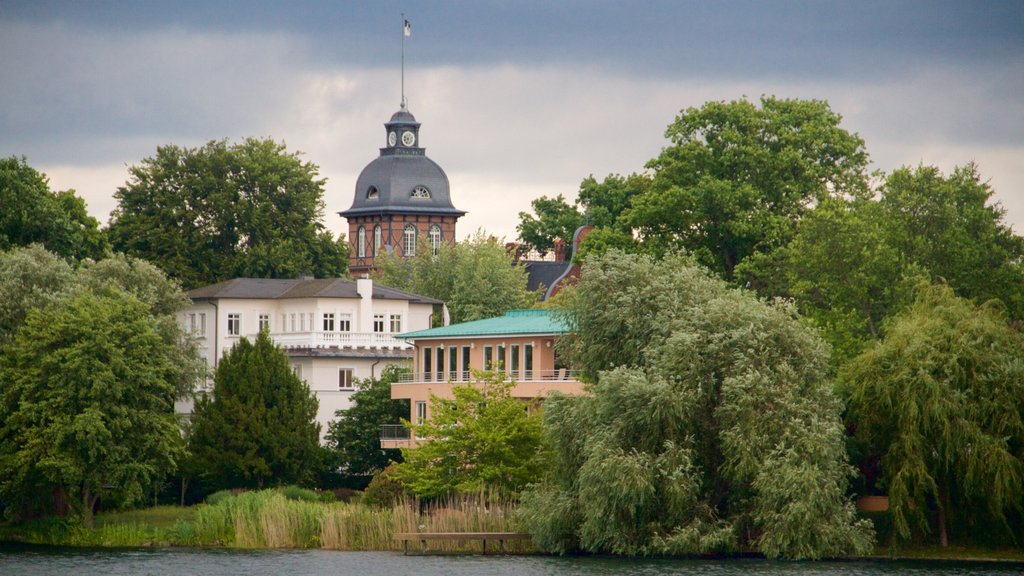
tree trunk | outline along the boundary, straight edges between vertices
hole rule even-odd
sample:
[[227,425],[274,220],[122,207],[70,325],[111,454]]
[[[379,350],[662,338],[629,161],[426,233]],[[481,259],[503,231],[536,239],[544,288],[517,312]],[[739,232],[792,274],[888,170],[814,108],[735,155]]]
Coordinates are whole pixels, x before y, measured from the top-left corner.
[[93,496],[88,486],[83,486],[81,493],[82,495],[82,520],[85,527],[90,529],[94,528],[93,507],[97,498]]
[[183,475],[181,479],[180,498],[180,506],[183,507],[185,506],[185,500],[188,483],[189,482],[187,477]]
[[940,546],[944,548],[948,547],[947,519],[946,514],[948,503],[948,492],[944,484],[940,484],[937,502]]

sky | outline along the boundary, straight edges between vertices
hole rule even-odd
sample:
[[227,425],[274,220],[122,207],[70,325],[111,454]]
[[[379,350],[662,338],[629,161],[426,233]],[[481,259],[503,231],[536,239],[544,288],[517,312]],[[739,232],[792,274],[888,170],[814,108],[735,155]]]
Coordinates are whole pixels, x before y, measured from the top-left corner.
[[478,230],[514,240],[519,215],[536,197],[560,195],[572,201],[583,178],[637,172],[665,146],[664,130],[682,110],[714,101],[776,97],[826,100],[843,118],[842,127],[863,137],[875,170],[890,171],[901,166],[934,165],[946,173],[974,161],[1018,234],[1024,234],[1024,2],[915,0],[803,1],[579,1],[482,0],[388,1],[133,0],[0,0],[0,157],[25,156],[30,165],[49,175],[52,190],[75,189],[102,224],[116,206],[114,192],[128,180],[128,170],[167,144],[195,147],[212,140],[270,136],[317,165],[326,181],[323,224],[336,233],[348,229],[338,213],[351,205],[357,176],[385,144],[384,124],[401,102],[402,14],[413,28],[405,43],[405,93],[427,153],[448,173],[454,206],[469,213],[458,223],[460,238]]

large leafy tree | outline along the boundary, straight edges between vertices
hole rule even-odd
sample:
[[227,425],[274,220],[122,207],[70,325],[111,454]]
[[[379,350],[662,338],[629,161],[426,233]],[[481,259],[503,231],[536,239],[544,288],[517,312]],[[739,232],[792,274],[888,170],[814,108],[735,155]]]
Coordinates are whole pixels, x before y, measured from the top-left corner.
[[109,249],[106,238],[100,230],[98,220],[88,215],[84,201],[71,190],[54,192],[50,190],[47,176],[28,165],[26,159],[12,156],[0,160],[0,215],[0,250],[27,246],[33,243],[38,243],[64,258],[72,261],[87,258],[100,259]]
[[185,148],[171,145],[158,147],[157,154],[130,168],[130,179],[114,193],[118,201],[108,230],[115,249],[153,261],[188,289],[234,277],[294,277],[301,274],[336,277],[347,271],[347,243],[333,239],[321,222],[323,214],[323,180],[318,177],[318,168],[273,140],[250,138],[236,144],[213,140],[200,148]]
[[542,256],[554,248],[556,238],[570,244],[575,231],[583,221],[583,217],[574,206],[569,205],[561,194],[554,198],[543,196],[532,201],[531,206],[535,216],[527,212],[519,212],[520,222],[517,226],[520,241],[527,247],[537,251]]
[[409,400],[391,400],[391,385],[407,370],[396,366],[388,366],[378,379],[366,379],[358,382],[358,389],[351,397],[352,406],[346,410],[339,410],[336,414],[337,420],[330,422],[326,442],[333,465],[344,476],[367,478],[380,472],[392,462],[402,460],[399,449],[382,449],[380,442],[381,426],[387,424],[400,424],[403,417],[407,417],[410,412]]
[[910,310],[894,318],[879,343],[849,363],[842,377],[842,390],[848,399],[848,417],[853,424],[860,444],[867,447],[864,458],[880,457],[882,487],[887,488],[896,537],[909,539],[913,523],[928,528],[926,512],[934,508],[940,544],[947,546],[954,518],[965,536],[972,522],[992,523],[1009,528],[1006,522],[1007,511],[1019,510],[1024,496],[1024,336],[1009,327],[1003,308],[993,302],[979,306],[956,296],[950,287],[934,285],[922,289]]
[[554,475],[525,498],[525,519],[536,541],[549,550],[621,553],[696,553],[752,547],[771,557],[812,558],[862,552],[871,547],[871,527],[857,520],[845,492],[852,469],[846,462],[840,408],[827,377],[828,349],[787,304],[769,304],[728,286],[686,257],[671,254],[662,260],[611,252],[588,260],[573,298],[567,300],[572,336],[566,342],[577,367],[594,382],[591,396],[550,399],[545,406],[545,426],[552,438],[557,456]]
[[543,442],[543,432],[539,414],[526,412],[526,404],[510,395],[514,382],[505,380],[502,373],[476,372],[474,383],[452,386],[452,398],[431,397],[431,416],[425,423],[410,425],[413,436],[425,439],[418,447],[402,449],[403,462],[394,467],[391,476],[421,498],[437,498],[458,493],[471,494],[491,489],[514,494],[530,483],[540,479],[545,469],[547,460]]
[[537,301],[537,295],[527,290],[527,277],[524,267],[511,264],[512,258],[507,249],[494,238],[479,231],[473,236],[453,245],[442,245],[435,257],[425,245],[414,257],[407,258],[397,255],[382,255],[377,258],[377,278],[382,284],[441,300],[447,304],[452,322],[462,322],[503,315],[509,309],[528,307]]
[[262,487],[266,485],[305,484],[311,481],[319,468],[319,425],[315,420],[318,404],[307,384],[294,374],[283,351],[277,348],[266,332],[262,332],[253,343],[244,337],[217,363],[212,394],[199,396],[195,405],[189,441],[194,460],[192,468],[199,471],[200,479],[208,489],[243,487]]
[[41,244],[34,244],[27,247],[13,249],[7,252],[0,252],[0,348],[23,325],[30,309],[44,307],[59,300],[74,281],[75,273],[69,264],[57,255],[47,250]]
[[168,340],[168,332],[146,303],[114,286],[105,286],[101,294],[85,287],[51,305],[30,309],[24,323],[5,347],[0,370],[0,479],[0,487],[7,503],[17,505],[53,485],[61,486],[71,495],[87,526],[92,526],[92,510],[97,500],[108,493],[127,503],[140,499],[148,489],[174,471],[185,453],[173,401],[186,393],[195,376],[194,365],[175,352],[178,342]]
[[684,247],[700,261],[726,279],[732,279],[735,267],[754,253],[770,253],[789,242],[801,217],[817,203],[832,195],[862,195],[866,189],[865,171],[868,159],[862,139],[839,126],[841,119],[825,102],[761,97],[760,106],[745,99],[731,102],[707,102],[703,107],[684,110],[667,129],[666,136],[672,143],[646,165],[653,173],[650,188],[632,200],[631,208],[623,218],[638,232],[646,248],[657,254]]

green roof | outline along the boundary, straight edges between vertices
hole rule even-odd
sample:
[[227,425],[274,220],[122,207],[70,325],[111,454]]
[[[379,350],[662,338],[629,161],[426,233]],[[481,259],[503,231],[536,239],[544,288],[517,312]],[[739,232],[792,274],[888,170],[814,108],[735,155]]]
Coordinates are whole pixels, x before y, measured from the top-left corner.
[[452,338],[479,336],[534,335],[561,334],[568,332],[567,326],[554,314],[552,309],[509,310],[504,316],[484,319],[424,330],[400,334],[396,336],[405,339]]

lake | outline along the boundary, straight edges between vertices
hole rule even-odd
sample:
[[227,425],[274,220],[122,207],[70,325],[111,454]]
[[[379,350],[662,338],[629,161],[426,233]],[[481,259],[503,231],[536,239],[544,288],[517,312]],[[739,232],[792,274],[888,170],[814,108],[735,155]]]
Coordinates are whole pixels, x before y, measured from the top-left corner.
[[1004,563],[868,561],[854,562],[778,562],[758,560],[703,560],[625,559],[601,557],[493,556],[407,556],[391,552],[344,552],[315,550],[257,551],[170,548],[162,549],[90,549],[11,545],[0,544],[0,576],[69,576],[73,574],[103,575],[174,576],[211,575],[267,576],[340,575],[365,576],[476,576],[480,575],[551,576],[760,576],[764,575],[821,576],[956,576],[960,575],[1005,576],[1024,574],[1024,564]]

